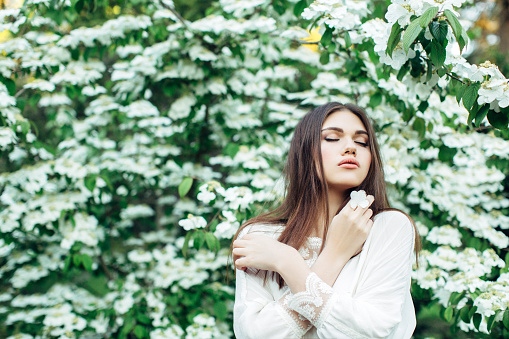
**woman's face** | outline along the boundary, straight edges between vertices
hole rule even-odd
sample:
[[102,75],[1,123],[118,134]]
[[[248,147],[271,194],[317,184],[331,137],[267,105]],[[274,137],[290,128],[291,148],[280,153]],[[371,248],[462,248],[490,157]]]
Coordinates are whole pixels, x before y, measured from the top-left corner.
[[360,185],[366,177],[370,167],[371,161],[371,154],[369,144],[370,140],[365,127],[359,117],[348,110],[340,110],[332,113],[326,118],[322,127],[321,138],[321,152],[325,178],[328,185],[329,189],[342,193],[346,190]]

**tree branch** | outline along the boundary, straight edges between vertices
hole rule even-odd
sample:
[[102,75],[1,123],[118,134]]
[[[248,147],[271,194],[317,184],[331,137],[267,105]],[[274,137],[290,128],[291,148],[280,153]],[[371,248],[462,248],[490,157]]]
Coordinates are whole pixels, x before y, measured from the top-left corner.
[[168,5],[163,1],[160,1],[161,6],[167,9],[173,13],[183,25],[184,26],[188,29],[189,28],[185,20],[175,9]]
[[463,84],[465,84],[465,82],[461,80],[461,79],[454,75],[449,72],[446,72],[447,75],[452,78],[462,83]]

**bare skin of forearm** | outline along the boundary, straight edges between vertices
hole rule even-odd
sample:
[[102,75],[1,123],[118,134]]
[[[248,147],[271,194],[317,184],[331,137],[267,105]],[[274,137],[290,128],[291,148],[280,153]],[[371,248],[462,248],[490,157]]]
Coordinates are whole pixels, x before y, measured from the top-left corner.
[[336,280],[339,274],[351,257],[337,251],[332,250],[329,248],[325,247],[321,254],[320,254],[315,262],[312,267],[312,271],[316,273],[325,283],[332,287]]
[[300,254],[293,248],[289,249],[288,255],[282,256],[280,261],[277,266],[277,271],[281,275],[292,292],[295,293],[306,291],[305,283],[308,275],[312,272],[316,273],[320,279],[321,279],[330,286],[334,284],[339,274],[350,258],[340,254],[336,251],[331,250],[326,247],[319,256],[314,264],[309,268]]

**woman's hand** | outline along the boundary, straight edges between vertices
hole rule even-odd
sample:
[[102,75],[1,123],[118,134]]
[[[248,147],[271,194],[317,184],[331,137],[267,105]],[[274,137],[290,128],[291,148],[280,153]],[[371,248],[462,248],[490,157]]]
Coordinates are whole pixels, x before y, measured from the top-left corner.
[[251,234],[247,234],[242,239],[233,241],[233,258],[236,268],[240,270],[246,270],[247,267],[250,267],[262,270],[268,270],[278,272],[281,264],[289,259],[294,253],[292,252],[297,252],[294,248],[280,242],[270,237],[263,235]]
[[327,237],[327,241],[324,250],[331,251],[339,255],[350,258],[360,252],[373,224],[371,218],[374,212],[368,207],[374,202],[374,197],[368,194],[367,198],[369,205],[364,208],[357,206],[354,210],[350,205],[350,203],[346,204],[344,208],[333,218],[328,230]]

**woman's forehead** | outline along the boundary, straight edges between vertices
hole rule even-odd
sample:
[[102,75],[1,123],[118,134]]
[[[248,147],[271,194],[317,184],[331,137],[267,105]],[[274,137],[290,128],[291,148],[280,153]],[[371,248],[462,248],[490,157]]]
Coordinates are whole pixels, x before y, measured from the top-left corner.
[[360,118],[349,110],[339,110],[341,111],[336,111],[330,114],[325,120],[322,127],[322,130],[335,129],[337,130],[340,129],[343,131],[350,131],[352,130],[357,131],[361,130],[366,132],[366,128]]

